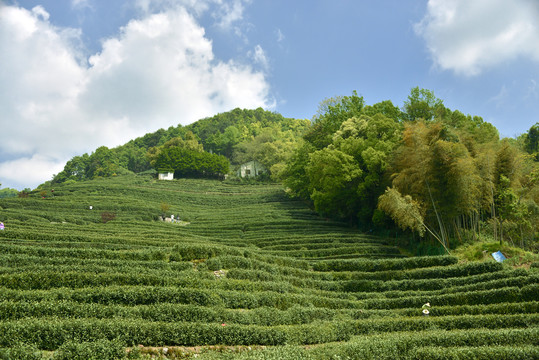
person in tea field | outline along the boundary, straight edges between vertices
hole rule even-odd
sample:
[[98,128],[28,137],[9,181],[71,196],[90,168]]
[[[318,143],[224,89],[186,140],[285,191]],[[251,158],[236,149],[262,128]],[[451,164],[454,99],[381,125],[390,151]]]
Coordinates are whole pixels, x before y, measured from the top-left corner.
[[2,223],[4,222],[0,222],[0,231],[3,231],[5,228],[4,224]]

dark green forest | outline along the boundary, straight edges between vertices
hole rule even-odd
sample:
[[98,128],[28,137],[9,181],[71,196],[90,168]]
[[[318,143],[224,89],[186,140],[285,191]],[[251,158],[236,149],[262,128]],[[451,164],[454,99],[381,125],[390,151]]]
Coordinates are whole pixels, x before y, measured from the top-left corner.
[[268,169],[268,174],[259,181],[282,182],[290,196],[304,200],[322,217],[343,220],[365,232],[392,232],[415,243],[428,243],[446,253],[459,244],[488,239],[536,250],[539,225],[539,188],[537,182],[539,174],[539,122],[519,137],[501,139],[496,128],[481,118],[450,109],[432,91],[415,87],[400,108],[387,100],[369,106],[358,93],[324,99],[311,120],[292,119],[260,108],[253,110],[236,109],[200,120],[187,126],[178,125],[147,134],[116,148],[99,147],[93,153],[76,156],[66,163],[64,170],[40,187],[132,173],[174,171],[177,177],[228,177],[228,181],[243,181],[235,177],[235,170],[239,164],[256,159]]

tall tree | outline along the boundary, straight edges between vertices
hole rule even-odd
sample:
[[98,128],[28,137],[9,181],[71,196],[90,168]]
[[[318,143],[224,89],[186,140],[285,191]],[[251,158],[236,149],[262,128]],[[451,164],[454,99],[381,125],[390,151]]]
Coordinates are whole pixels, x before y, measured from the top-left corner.
[[537,155],[539,152],[539,123],[536,123],[529,129],[525,137],[524,143],[525,149],[529,154],[534,154],[537,159]]
[[330,146],[321,150],[316,151],[310,155],[309,162],[306,168],[306,173],[309,179],[309,190],[311,199],[313,200],[316,211],[328,215],[351,219],[355,217],[357,210],[356,193],[357,183],[362,172],[354,158]]
[[343,122],[353,117],[359,117],[362,113],[364,105],[364,101],[363,97],[357,95],[355,90],[352,95],[332,98],[324,100],[320,105],[316,115],[313,119],[313,124],[311,128],[305,135],[305,139],[318,149],[322,149],[331,143],[333,134],[338,130]]
[[353,117],[344,122],[333,137],[333,145],[346,154],[353,156],[362,173],[356,187],[356,198],[358,211],[357,215],[361,224],[370,224],[378,199],[388,184],[385,174],[394,152],[401,138],[401,125],[395,120],[387,117],[382,114],[378,113],[373,116],[362,115],[358,117]]
[[421,119],[428,121],[433,120],[435,117],[444,115],[446,110],[443,105],[443,101],[435,96],[433,91],[425,89],[420,89],[419,86],[411,89],[410,94],[404,104],[403,110],[408,121],[415,121]]

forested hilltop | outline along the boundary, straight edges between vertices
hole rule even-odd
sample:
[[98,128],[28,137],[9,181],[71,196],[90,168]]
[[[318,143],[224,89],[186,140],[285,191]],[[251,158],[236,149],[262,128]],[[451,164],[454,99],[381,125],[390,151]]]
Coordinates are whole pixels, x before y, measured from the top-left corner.
[[448,109],[430,90],[414,88],[400,109],[389,100],[368,106],[358,93],[325,99],[311,121],[286,118],[279,114],[261,109],[251,110],[237,109],[200,120],[190,125],[158,130],[113,149],[100,147],[94,153],[74,157],[51,182],[41,186],[112,176],[128,172],[140,173],[145,171],[170,170],[183,177],[209,177],[232,173],[236,165],[256,159],[270,171],[265,180],[283,181],[289,195],[308,201],[321,216],[345,220],[365,231],[398,228],[416,239],[428,239],[447,251],[457,243],[473,242],[485,236],[501,242],[505,240],[521,247],[536,249],[539,220],[538,156],[539,124],[532,126],[529,131],[515,139],[501,139],[495,127],[478,116],[466,115],[457,110]]
[[[288,158],[301,140],[302,134],[310,127],[310,121],[286,118],[279,114],[258,108],[254,110],[237,109],[200,120],[187,126],[178,125],[147,134],[118,147],[110,149],[104,146],[98,148],[91,155],[76,156],[68,161],[63,171],[53,177],[52,183],[62,183],[68,181],[80,181],[123,174],[129,172],[139,173],[152,170],[162,162],[164,156],[179,149],[193,157],[204,156],[200,153],[210,153],[223,156],[217,160],[216,170],[228,169],[228,161],[237,164],[252,160],[258,160],[273,174],[277,174],[285,165]],[[202,175],[196,171],[197,162],[192,164],[194,171],[179,175],[192,176]]]

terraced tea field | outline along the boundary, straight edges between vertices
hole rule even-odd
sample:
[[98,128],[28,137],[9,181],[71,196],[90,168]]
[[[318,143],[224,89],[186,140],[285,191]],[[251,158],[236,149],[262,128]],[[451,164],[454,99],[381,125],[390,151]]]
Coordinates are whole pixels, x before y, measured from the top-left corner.
[[[320,218],[300,202],[288,199],[279,185],[232,185],[210,180],[157,181],[144,177],[124,177],[59,186],[45,195],[0,200],[0,219],[7,228],[0,232],[0,358],[109,359],[131,357],[219,359],[539,359],[539,273],[536,269],[513,269],[495,262],[459,264],[455,256],[403,257],[392,240],[368,236],[339,223]],[[181,222],[160,222],[161,206],[166,204]],[[103,224],[102,213],[115,214],[114,219]]]

